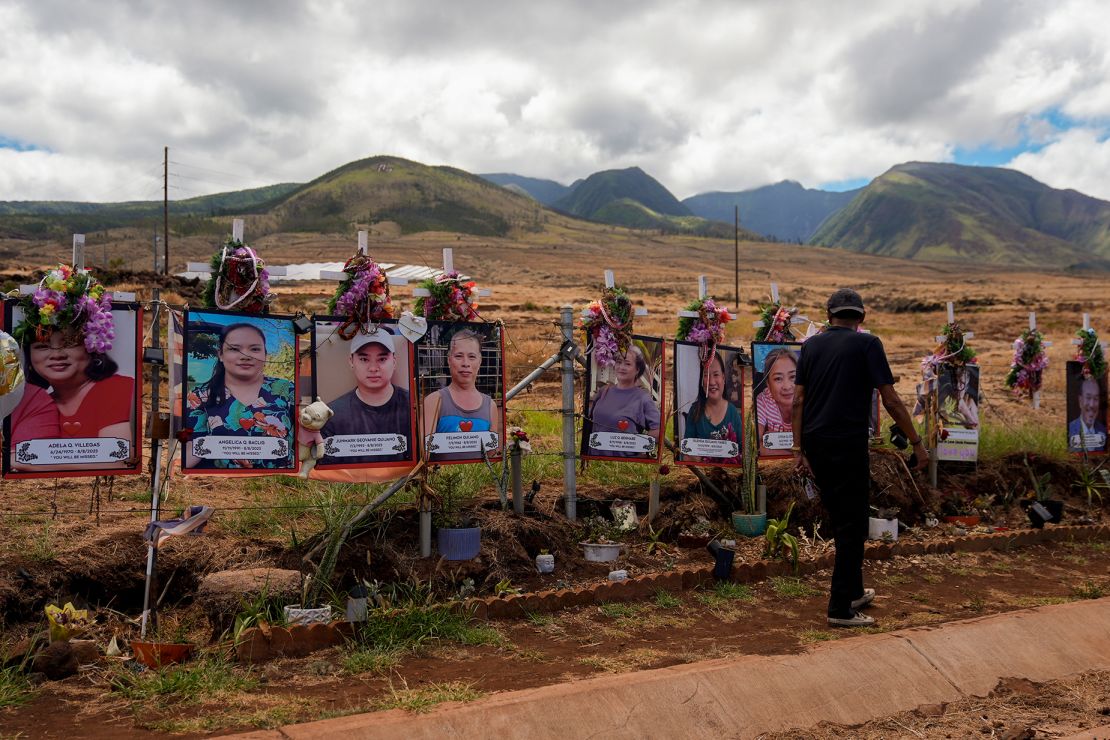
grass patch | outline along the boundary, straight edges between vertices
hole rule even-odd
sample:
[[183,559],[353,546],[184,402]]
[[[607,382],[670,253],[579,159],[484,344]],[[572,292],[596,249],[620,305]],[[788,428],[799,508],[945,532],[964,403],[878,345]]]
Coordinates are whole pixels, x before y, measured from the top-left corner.
[[415,651],[430,641],[456,642],[465,645],[503,645],[506,639],[495,629],[487,625],[474,622],[471,617],[446,607],[411,607],[397,612],[371,612],[355,633],[354,643],[356,650],[367,648],[383,652],[398,651]]
[[33,697],[34,689],[19,665],[0,669],[0,708],[19,706],[28,702]]
[[615,602],[604,602],[598,606],[598,610],[602,615],[612,619],[630,618],[636,616],[645,608],[644,605]]
[[625,651],[617,655],[609,656],[592,656],[579,659],[580,664],[612,673],[619,673],[642,668],[657,662],[666,655],[662,652],[648,648],[639,648]]
[[838,639],[839,635],[829,631],[819,630],[804,630],[799,633],[799,638],[803,644],[807,644]]
[[754,601],[754,595],[750,587],[746,584],[736,583],[728,581],[723,581],[716,584],[713,591],[714,595],[729,600]]
[[938,574],[932,573],[925,573],[921,576],[923,580],[929,583],[936,584],[940,583],[944,581],[944,577]]
[[771,586],[774,592],[779,596],[783,598],[803,598],[820,595],[822,592],[810,586],[799,579],[794,577],[777,576],[770,579]]
[[400,663],[402,652],[396,649],[385,649],[370,647],[358,647],[344,656],[342,662],[344,671],[349,674],[354,675],[366,673],[383,673],[395,667]]
[[654,602],[656,606],[666,609],[680,608],[682,604],[681,600],[664,589],[659,589],[655,595]]
[[556,621],[554,616],[550,614],[545,614],[533,612],[526,612],[525,616],[531,625],[541,628],[553,625]]
[[1031,453],[1061,460],[1068,459],[1066,436],[1053,426],[1034,422],[1029,422],[1014,424],[994,424],[986,422],[980,425],[979,440],[979,459],[984,460],[1001,458],[1014,453]]
[[910,583],[912,579],[910,577],[903,574],[889,574],[878,580],[886,586],[893,587]]
[[1072,588],[1072,594],[1079,599],[1096,599],[1101,598],[1106,595],[1105,591],[1100,585],[1088,580]]
[[403,688],[399,690],[391,686],[391,692],[389,696],[375,702],[372,707],[376,710],[403,709],[416,713],[423,713],[444,702],[469,702],[482,698],[486,693],[473,688],[473,685],[458,682],[432,684],[416,689]]
[[1067,603],[1073,599],[1062,596],[1017,596],[1009,599],[1009,603],[1018,607],[1026,608]]
[[213,711],[207,710],[197,716],[187,717],[171,717],[148,723],[140,723],[144,728],[168,733],[205,733],[232,727],[249,727],[261,729],[272,729],[304,720],[301,712],[309,706],[308,700],[279,697],[282,703],[274,706],[259,708],[257,703],[263,698],[254,695],[249,703],[224,711]]
[[253,677],[236,672],[230,664],[219,658],[206,658],[189,664],[135,674],[124,668],[119,669],[110,680],[111,689],[125,698],[135,701],[155,699],[184,703],[199,703],[254,689],[259,684]]

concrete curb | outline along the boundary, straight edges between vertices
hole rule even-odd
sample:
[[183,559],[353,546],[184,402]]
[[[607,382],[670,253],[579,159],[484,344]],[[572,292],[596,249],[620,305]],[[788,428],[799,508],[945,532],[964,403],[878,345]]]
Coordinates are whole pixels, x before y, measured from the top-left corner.
[[422,716],[396,710],[338,718],[235,736],[257,740],[321,740],[325,738],[423,738],[508,736],[526,738],[610,738],[677,737],[692,738],[749,737],[768,732],[797,730],[826,722],[854,725],[919,707],[988,694],[1002,678],[1016,677],[1043,682],[1110,667],[1110,598],[1049,606],[927,627],[825,642],[799,655],[738,657],[604,677],[496,695],[470,704],[446,704]]
[[[456,606],[479,619],[516,618],[531,613],[549,613],[569,608],[618,601],[631,601],[649,598],[659,590],[676,591],[687,590],[713,582],[713,566],[709,564],[661,573],[653,573],[617,582],[604,581],[574,589],[553,590],[499,597],[470,598]],[[1081,541],[1110,538],[1110,527],[1103,525],[1057,525],[1040,529],[1017,530],[935,539],[927,542],[867,543],[865,550],[866,559],[883,560],[894,557],[959,552],[1007,551],[1019,547],[1043,543],[1072,540]],[[278,657],[298,657],[341,643],[353,633],[351,625],[344,622],[334,622],[329,625],[251,628],[244,631],[236,646],[237,659],[242,662],[260,663]],[[731,574],[731,581],[749,583],[792,573],[789,564],[781,560],[760,560],[734,565]],[[816,559],[799,562],[799,573],[805,575],[833,565],[833,553],[829,552]]]

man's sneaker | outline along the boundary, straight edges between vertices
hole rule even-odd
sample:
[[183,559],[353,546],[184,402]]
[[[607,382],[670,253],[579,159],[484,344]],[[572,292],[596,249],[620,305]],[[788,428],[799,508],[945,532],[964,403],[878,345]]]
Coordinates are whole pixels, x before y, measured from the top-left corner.
[[854,613],[849,618],[841,618],[829,616],[827,619],[829,626],[838,627],[865,627],[874,625],[875,622],[874,618],[858,613]]
[[856,599],[851,602],[851,609],[856,610],[865,607],[871,604],[875,596],[875,590],[871,588],[865,588],[863,594],[860,598]]

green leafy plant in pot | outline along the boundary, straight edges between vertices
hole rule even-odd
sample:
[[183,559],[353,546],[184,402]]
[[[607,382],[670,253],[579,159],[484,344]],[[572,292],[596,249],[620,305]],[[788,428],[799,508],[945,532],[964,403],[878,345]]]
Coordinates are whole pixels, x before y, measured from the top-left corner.
[[433,521],[437,529],[437,548],[444,559],[453,561],[470,560],[476,557],[480,551],[481,537],[481,528],[475,525],[472,516],[463,511],[463,507],[472,500],[472,496],[463,491],[463,474],[452,466],[440,469],[435,475],[433,481],[434,489],[439,499],[439,505],[433,517]]
[[586,560],[592,562],[612,562],[617,560],[624,546],[618,539],[621,533],[619,529],[611,522],[598,514],[585,519],[583,523],[582,539],[580,543],[584,551]]
[[1024,505],[1032,526],[1038,529],[1043,528],[1045,523],[1057,523],[1062,520],[1063,510],[1063,501],[1052,498],[1053,488],[1051,481],[1051,473],[1047,472],[1040,476],[1035,474],[1026,456],[1023,461],[1032,487],[1026,497]]
[[745,439],[740,503],[741,509],[732,513],[733,528],[740,534],[751,537],[761,536],[767,528],[767,519],[766,510],[760,510],[758,491],[760,484],[758,476],[757,459],[758,440],[754,414],[749,414],[745,422],[744,433]]

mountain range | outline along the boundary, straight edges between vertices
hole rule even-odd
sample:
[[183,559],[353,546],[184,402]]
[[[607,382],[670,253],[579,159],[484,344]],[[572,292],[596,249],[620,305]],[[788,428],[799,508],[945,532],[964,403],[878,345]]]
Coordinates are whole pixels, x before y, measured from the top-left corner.
[[[893,257],[1037,265],[1078,269],[1110,269],[1110,203],[1070,190],[1057,190],[1011,169],[914,162],[894,166],[861,189],[839,193],[806,188],[791,180],[747,191],[702,193],[679,201],[665,186],[638,167],[597,172],[566,187],[558,182],[508,173],[474,175],[454,167],[430,166],[395,157],[377,156],[349,163],[306,183],[289,183],[170,202],[171,227],[179,234],[226,232],[227,215],[247,216],[252,234],[287,232],[349,233],[353,228],[384,221],[394,222],[403,232],[438,231],[493,236],[544,231],[559,221],[572,218],[666,234],[732,238],[734,209],[739,207],[744,240],[768,239],[813,244]],[[162,202],[91,203],[41,202],[0,202],[0,237],[63,238],[69,233],[157,223],[161,216]]]

